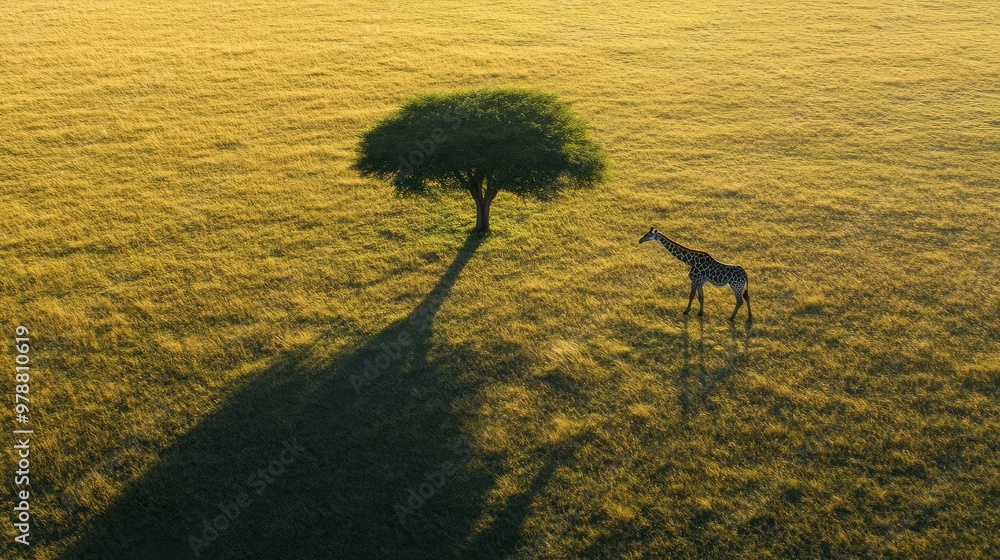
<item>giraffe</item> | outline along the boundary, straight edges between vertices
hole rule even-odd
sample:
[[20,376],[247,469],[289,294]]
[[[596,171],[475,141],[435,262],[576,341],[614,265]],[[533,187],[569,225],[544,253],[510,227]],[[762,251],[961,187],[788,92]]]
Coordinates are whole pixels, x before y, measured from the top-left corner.
[[750,307],[750,297],[748,291],[748,277],[746,271],[740,266],[721,263],[714,259],[706,252],[689,249],[672,240],[651,227],[649,231],[639,240],[640,244],[647,241],[657,240],[674,256],[691,267],[688,275],[692,282],[687,309],[682,313],[687,315],[691,308],[696,293],[699,301],[699,309],[698,316],[702,316],[704,303],[703,286],[706,281],[720,287],[728,284],[734,292],[736,300],[736,305],[729,321],[733,322],[745,299],[747,305],[748,315],[747,322],[752,322],[752,313]]

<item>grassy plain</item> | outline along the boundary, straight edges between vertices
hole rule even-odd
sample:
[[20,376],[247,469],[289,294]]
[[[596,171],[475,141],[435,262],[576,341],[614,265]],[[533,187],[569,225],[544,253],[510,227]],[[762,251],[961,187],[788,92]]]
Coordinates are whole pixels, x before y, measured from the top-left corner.
[[[33,545],[27,554],[14,544],[11,523],[0,524],[3,558],[189,558],[191,536],[206,539],[200,558],[690,557],[983,558],[1000,556],[998,223],[1000,167],[1000,6],[991,1],[790,2],[266,1],[27,1],[0,4],[0,295],[0,324],[11,343],[17,323],[32,331]],[[358,135],[411,95],[481,85],[534,86],[570,99],[611,155],[614,179],[603,189],[548,204],[501,195],[493,207],[493,235],[468,239],[475,214],[471,199],[400,200],[347,170]],[[749,270],[756,324],[728,326],[732,294],[708,288],[705,320],[681,317],[687,294],[686,268],[659,248],[635,243],[650,226]],[[203,525],[245,495],[235,518],[212,540]],[[4,443],[2,494],[12,496],[13,451]],[[279,460],[289,437],[304,450]],[[407,503],[430,480],[431,496]],[[254,474],[278,461],[271,481]],[[6,404],[0,422],[15,423]],[[369,380],[355,390],[370,360]]]

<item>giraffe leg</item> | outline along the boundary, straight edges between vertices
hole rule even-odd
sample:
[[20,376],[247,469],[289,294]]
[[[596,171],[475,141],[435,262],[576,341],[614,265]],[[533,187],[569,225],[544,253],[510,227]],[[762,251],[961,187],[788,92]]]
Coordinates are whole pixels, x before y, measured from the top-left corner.
[[752,313],[750,305],[750,296],[748,290],[749,289],[745,289],[743,295],[743,296],[746,301],[747,306],[748,310],[748,316],[747,323],[752,322]]
[[688,314],[691,308],[696,292],[697,288],[696,284],[692,283],[691,291],[689,297],[689,302],[687,307],[683,313],[684,315]]
[[699,309],[698,316],[702,316],[704,314],[703,310],[704,298],[703,289],[703,285],[699,285],[697,292],[699,303]]
[[743,295],[738,291],[735,292],[736,301],[736,305],[732,314],[729,319],[730,323],[734,321],[738,311],[743,303]]

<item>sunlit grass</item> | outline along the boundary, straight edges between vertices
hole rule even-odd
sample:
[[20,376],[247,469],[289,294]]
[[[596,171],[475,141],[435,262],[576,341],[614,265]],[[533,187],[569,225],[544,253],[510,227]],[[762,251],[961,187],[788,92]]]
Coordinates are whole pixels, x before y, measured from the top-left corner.
[[[78,557],[107,542],[102,558],[187,557],[188,539],[274,450],[264,443],[297,433],[310,453],[201,556],[222,558],[343,557],[724,557],[989,557],[998,524],[998,240],[1000,10],[993,2],[800,3],[525,2],[123,2],[5,2],[0,11],[0,177],[2,325],[28,325],[34,341],[34,553],[37,558]],[[471,248],[465,241],[475,219],[471,198],[394,199],[388,186],[361,180],[347,169],[358,135],[413,94],[495,85],[537,87],[571,101],[612,157],[612,181],[601,190],[542,204],[501,194],[492,207],[492,235]],[[681,242],[748,269],[756,324],[728,326],[731,293],[706,288],[706,319],[685,318],[687,269],[660,248],[635,242],[652,225]],[[437,286],[448,292],[427,332],[358,397],[351,378]],[[448,459],[458,471],[403,526],[392,510],[424,476]],[[2,556],[19,554],[4,523]],[[470,441],[472,456],[456,460],[456,441]]]

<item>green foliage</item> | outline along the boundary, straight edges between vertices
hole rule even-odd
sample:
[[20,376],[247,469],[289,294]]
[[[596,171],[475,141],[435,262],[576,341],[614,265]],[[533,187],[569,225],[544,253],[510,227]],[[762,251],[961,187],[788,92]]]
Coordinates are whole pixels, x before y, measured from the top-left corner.
[[363,135],[357,149],[357,157],[353,167],[364,176],[392,181],[400,194],[428,193],[437,188],[471,189],[481,184],[488,190],[503,190],[546,199],[568,186],[592,186],[603,181],[607,165],[607,156],[591,137],[585,122],[570,111],[569,105],[553,95],[530,89],[508,89],[490,88],[442,94],[436,93],[417,97]]
[[[524,0],[476,2],[195,2],[1,2],[0,216],[5,269],[0,281],[3,363],[13,366],[13,325],[26,324],[38,344],[32,388],[32,545],[23,551],[11,522],[0,524],[0,557],[42,560],[193,558],[188,539],[247,490],[253,502],[197,558],[439,558],[907,558],[996,558],[1000,476],[1000,292],[992,282],[1000,262],[1000,108],[995,6],[979,3],[765,2],[573,2],[560,7]],[[429,213],[424,199],[385,200],[389,188],[369,188],[347,164],[360,134],[404,100],[431,87],[448,91],[476,84],[534,84],[575,102],[613,159],[617,180],[558,206],[527,199],[495,217],[498,234],[465,242],[461,199],[444,195]],[[733,305],[725,291],[707,287],[705,320],[681,316],[690,284],[685,267],[659,248],[634,243],[651,225],[750,272],[756,321],[748,332],[725,321]],[[258,495],[246,480],[279,458],[285,438],[308,449]],[[402,524],[395,511],[448,460],[457,468]],[[8,443],[0,459],[0,491],[10,509],[17,452]],[[382,356],[388,363],[357,395],[352,381]],[[12,403],[0,408],[0,425],[16,427]]]

